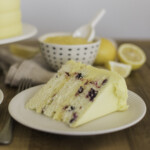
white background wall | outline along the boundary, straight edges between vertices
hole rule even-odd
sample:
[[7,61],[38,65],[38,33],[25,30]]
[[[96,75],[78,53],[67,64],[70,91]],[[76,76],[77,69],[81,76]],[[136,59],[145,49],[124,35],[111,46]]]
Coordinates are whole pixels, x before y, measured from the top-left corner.
[[72,32],[81,25],[85,24],[91,20],[97,13],[101,8],[106,8],[107,12],[102,20],[96,27],[96,32],[98,36],[104,37],[108,37],[120,39],[150,39],[150,0],[21,0],[22,14],[23,18],[23,22],[29,23],[34,25],[38,28],[39,32],[37,36],[38,36],[44,33],[51,32],[63,31],[68,32]]

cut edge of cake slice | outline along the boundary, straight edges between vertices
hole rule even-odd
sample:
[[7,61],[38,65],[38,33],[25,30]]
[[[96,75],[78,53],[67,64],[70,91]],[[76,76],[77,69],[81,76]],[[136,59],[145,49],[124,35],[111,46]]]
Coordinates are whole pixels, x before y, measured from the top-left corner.
[[62,107],[63,103],[65,103],[75,94],[77,89],[78,89],[78,87],[82,85],[84,82],[82,81],[83,75],[81,72],[86,65],[84,64],[82,64],[78,62],[77,65],[78,63],[78,67],[77,69],[74,65],[74,70],[73,70],[74,72],[68,74],[70,74],[70,78],[64,85],[57,93],[54,97],[53,101],[51,102],[53,103],[51,103],[46,106],[45,105],[44,115],[49,116],[47,117],[52,117],[53,119],[60,120],[59,117],[56,117],[58,113],[60,108]]
[[36,94],[30,99],[29,100],[26,104],[26,108],[32,109],[36,111],[38,113],[43,113],[44,110],[47,105],[51,104],[51,103],[53,100],[53,98],[64,85],[66,82],[66,81],[70,79],[70,75],[71,73],[79,70],[80,68],[80,63],[74,63],[76,62],[72,61],[73,60],[69,61],[64,65],[62,67],[58,72],[58,73],[53,76]]
[[[78,86],[82,85],[82,83],[79,79],[78,82],[77,81],[76,83],[74,78],[72,78],[69,80],[68,81],[57,94],[54,98],[52,103],[46,106],[46,109],[44,111],[44,115],[48,116],[49,117],[53,117],[53,119],[59,120],[59,118],[56,118],[56,114],[60,111],[58,110],[64,105],[62,104],[66,102],[73,97],[76,92],[78,88]],[[67,90],[68,89],[70,90]]]

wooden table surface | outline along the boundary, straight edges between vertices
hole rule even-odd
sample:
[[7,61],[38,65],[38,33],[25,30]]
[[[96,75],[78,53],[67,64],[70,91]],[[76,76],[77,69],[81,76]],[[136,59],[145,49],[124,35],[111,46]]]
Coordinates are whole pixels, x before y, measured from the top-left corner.
[[[127,85],[129,90],[131,90],[135,92],[143,98],[147,106],[147,112],[145,116],[142,121],[135,125],[127,129],[113,133],[107,134],[102,135],[77,137],[69,136],[65,136],[46,133],[31,129],[22,125],[17,122],[14,123],[13,139],[10,145],[0,145],[0,150],[51,150],[56,150],[60,149],[67,150],[101,150],[99,149],[106,150],[150,150],[150,42],[146,41],[119,41],[118,44],[126,42],[131,42],[136,44],[140,46],[145,52],[147,57],[147,61],[145,65],[140,69],[132,72],[130,76],[126,79]],[[5,96],[4,102],[0,106],[0,130],[2,129],[8,117],[8,104],[12,98],[16,94],[17,89],[9,87],[4,84],[4,76],[0,72],[0,87],[3,91]],[[28,42],[25,43],[34,43],[34,42]],[[35,46],[37,44],[35,41]]]

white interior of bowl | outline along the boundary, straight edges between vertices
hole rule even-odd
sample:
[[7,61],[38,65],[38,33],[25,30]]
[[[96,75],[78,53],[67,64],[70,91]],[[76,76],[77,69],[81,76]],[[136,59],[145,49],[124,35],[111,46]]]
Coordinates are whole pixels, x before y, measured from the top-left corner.
[[[50,33],[43,35],[42,36],[38,38],[39,42],[44,43],[48,45],[56,45],[56,46],[61,44],[53,44],[44,42],[45,39],[49,37],[60,36],[69,35],[73,35],[71,33],[59,32],[57,33]],[[67,47],[71,47],[78,46],[82,46],[80,47],[87,45],[87,46],[91,45],[89,46],[96,44],[100,42],[100,38],[96,37],[95,38],[93,43],[85,44],[80,45],[82,44],[76,45],[63,45],[64,48],[64,46]]]

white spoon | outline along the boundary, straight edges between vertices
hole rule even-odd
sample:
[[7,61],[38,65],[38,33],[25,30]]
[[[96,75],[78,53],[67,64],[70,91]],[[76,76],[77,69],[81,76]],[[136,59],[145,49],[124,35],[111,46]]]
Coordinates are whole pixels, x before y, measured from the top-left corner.
[[95,29],[94,29],[96,25],[101,19],[104,15],[106,11],[105,9],[102,9],[96,16],[93,20],[94,21],[90,21],[92,22],[86,25],[82,26],[76,30],[73,34],[73,37],[79,37],[86,38],[88,41],[89,42],[93,40],[95,36]]
[[0,88],[0,105],[2,103],[4,96],[2,90]]

